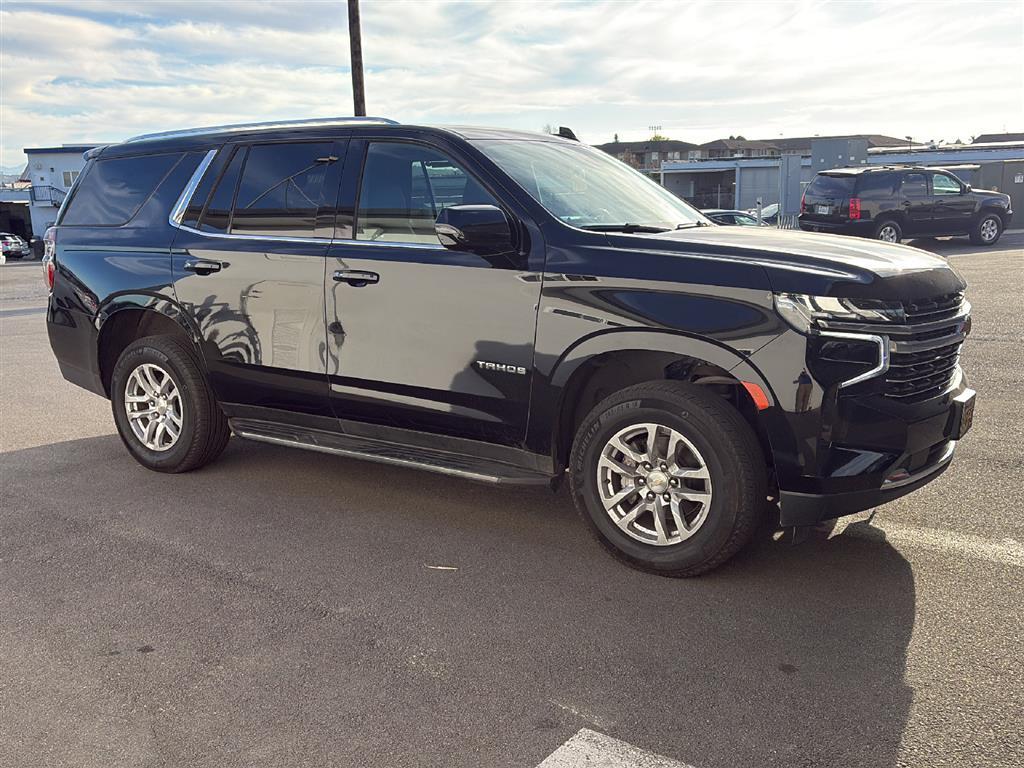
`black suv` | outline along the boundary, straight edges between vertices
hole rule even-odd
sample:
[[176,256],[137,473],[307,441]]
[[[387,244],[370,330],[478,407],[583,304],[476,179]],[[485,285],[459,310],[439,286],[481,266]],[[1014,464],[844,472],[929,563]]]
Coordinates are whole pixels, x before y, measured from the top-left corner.
[[974,189],[950,172],[940,168],[882,166],[838,169],[818,173],[807,188],[801,202],[800,226],[802,230],[866,236],[897,244],[902,238],[969,235],[973,244],[995,245],[1012,218],[1011,200],[1008,195],[991,191]]
[[47,239],[48,333],[62,373],[69,380],[111,400],[117,430],[134,459],[157,472],[185,472],[217,458],[231,435],[502,484],[554,484],[567,474],[576,506],[601,543],[628,564],[677,577],[705,572],[737,553],[767,514],[784,526],[803,526],[877,505],[920,487],[942,473],[971,422],[973,400],[957,361],[970,322],[963,281],[940,257],[883,242],[852,247],[848,239],[761,228],[717,227],[677,197],[606,154],[566,138],[492,129],[415,127],[384,120],[345,120],[214,128],[144,136],[94,150]]

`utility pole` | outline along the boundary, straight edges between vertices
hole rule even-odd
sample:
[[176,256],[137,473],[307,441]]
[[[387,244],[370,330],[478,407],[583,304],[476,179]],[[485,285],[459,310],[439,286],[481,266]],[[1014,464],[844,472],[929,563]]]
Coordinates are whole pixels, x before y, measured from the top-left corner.
[[366,114],[362,56],[359,5],[358,0],[348,0],[348,16],[351,59],[351,68],[353,92],[354,116],[365,116]]

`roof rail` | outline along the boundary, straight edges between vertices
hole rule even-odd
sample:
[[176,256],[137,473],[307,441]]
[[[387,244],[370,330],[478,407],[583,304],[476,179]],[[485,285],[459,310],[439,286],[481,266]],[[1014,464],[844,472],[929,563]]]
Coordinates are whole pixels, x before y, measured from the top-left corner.
[[126,139],[124,143],[129,143],[159,139],[176,138],[231,132],[246,132],[298,127],[323,127],[353,125],[397,125],[398,122],[390,119],[377,117],[336,117],[334,118],[320,118],[300,120],[290,120],[224,125],[185,129],[139,135]]

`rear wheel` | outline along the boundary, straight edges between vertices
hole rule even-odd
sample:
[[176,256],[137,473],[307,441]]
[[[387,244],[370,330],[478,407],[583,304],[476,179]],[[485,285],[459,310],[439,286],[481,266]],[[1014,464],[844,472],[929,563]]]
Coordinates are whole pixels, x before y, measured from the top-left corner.
[[899,224],[893,220],[883,220],[876,225],[875,234],[875,239],[892,243],[899,243],[902,238],[902,230]]
[[765,507],[766,465],[754,432],[730,404],[697,386],[679,382],[661,381],[632,386],[602,401],[586,416],[577,433],[570,458],[570,481],[576,507],[598,539],[613,555],[634,567],[667,576],[681,577],[702,574],[726,562],[751,538]]
[[972,243],[979,245],[990,246],[998,242],[1002,232],[1002,221],[998,215],[994,214],[988,214],[981,217],[975,226],[970,238]]
[[226,418],[216,402],[193,350],[187,343],[173,336],[150,336],[136,341],[124,350],[116,363],[111,380],[111,401],[114,418],[121,438],[130,453],[142,465],[155,471],[177,473],[195,469],[213,460],[222,452],[230,436]]

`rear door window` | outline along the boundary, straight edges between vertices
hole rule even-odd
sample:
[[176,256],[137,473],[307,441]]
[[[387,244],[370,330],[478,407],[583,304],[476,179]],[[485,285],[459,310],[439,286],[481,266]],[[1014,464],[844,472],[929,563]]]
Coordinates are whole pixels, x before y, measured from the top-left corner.
[[308,143],[256,144],[249,149],[235,201],[230,227],[231,234],[310,237],[315,234],[318,209],[325,204],[325,182],[328,166],[339,159],[331,155],[333,144],[328,142]]
[[904,175],[901,186],[901,191],[904,196],[909,197],[924,197],[928,196],[928,191],[926,177],[924,173],[908,173]]
[[226,233],[230,224],[232,207],[237,186],[247,149],[239,146],[235,151],[226,168],[217,181],[205,211],[202,216],[199,227],[202,231]]
[[838,175],[818,174],[813,180],[805,192],[809,196],[834,199],[850,197],[856,180],[853,175]]
[[182,157],[182,153],[165,154],[95,160],[85,176],[80,179],[61,221],[62,225],[99,226],[120,226],[129,222]]

